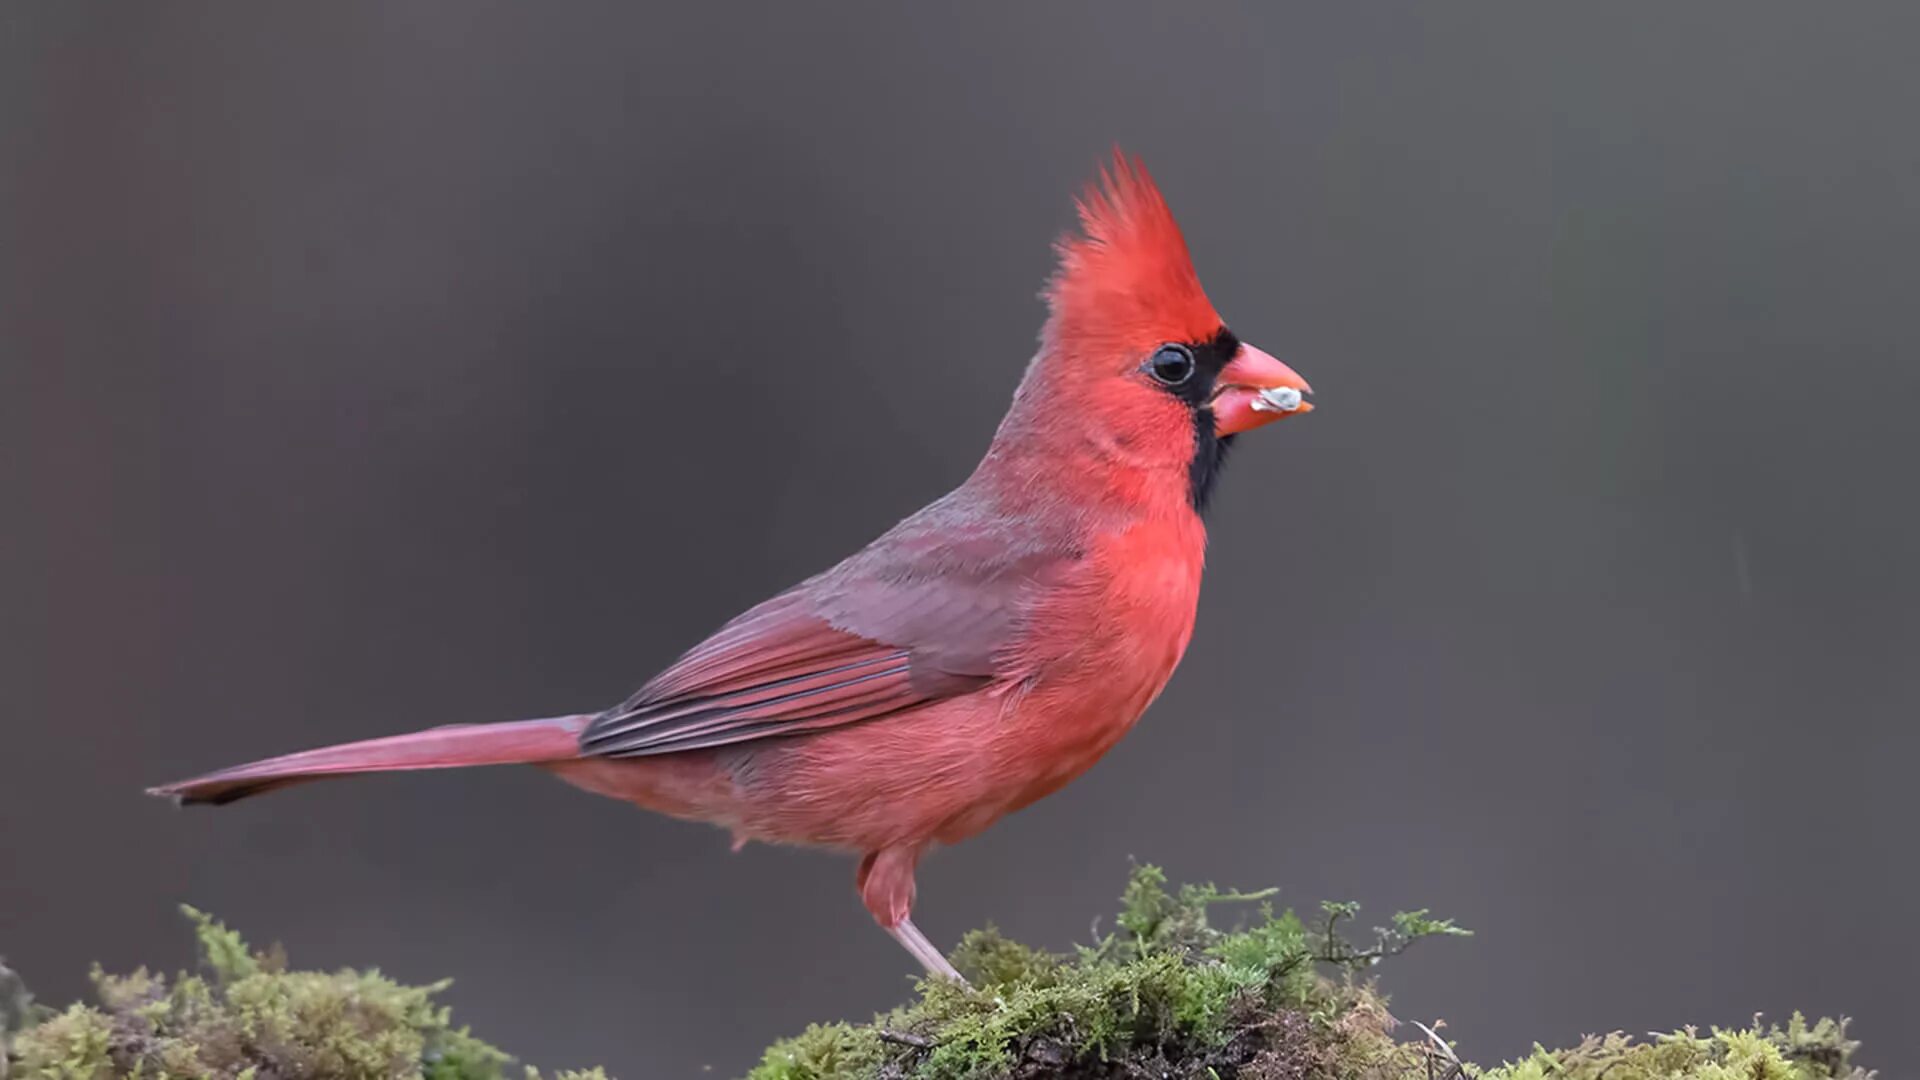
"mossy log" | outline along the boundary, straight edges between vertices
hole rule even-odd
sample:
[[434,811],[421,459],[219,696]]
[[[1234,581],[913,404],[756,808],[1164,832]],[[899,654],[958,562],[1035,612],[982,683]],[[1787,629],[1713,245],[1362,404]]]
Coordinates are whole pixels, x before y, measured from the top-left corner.
[[[865,1023],[822,1023],[767,1050],[749,1080],[1036,1080],[1048,1077],[1316,1080],[1872,1080],[1855,1065],[1844,1018],[1702,1031],[1687,1028],[1641,1041],[1614,1034],[1489,1068],[1466,1063],[1438,1031],[1393,1019],[1372,977],[1376,966],[1420,939],[1468,933],[1450,921],[1406,911],[1355,941],[1355,905],[1328,902],[1308,920],[1272,907],[1265,893],[1237,894],[1202,885],[1170,891],[1159,869],[1143,865],[1131,875],[1113,932],[1065,957],[1011,942],[990,928],[967,935],[952,958],[971,984],[922,983],[917,1000]],[[211,916],[186,908],[199,940],[203,972],[168,978],[142,970],[118,976],[94,972],[96,1002],[56,1011],[34,1004],[14,975],[0,966],[0,1080],[106,1080],[125,1077],[275,1080],[496,1080],[543,1075],[454,1024],[434,998],[447,984],[406,987],[374,971],[291,971],[278,948],[258,952]],[[1213,925],[1223,905],[1239,905],[1246,917],[1231,931]],[[549,1074],[555,1080],[610,1080],[593,1069]]]

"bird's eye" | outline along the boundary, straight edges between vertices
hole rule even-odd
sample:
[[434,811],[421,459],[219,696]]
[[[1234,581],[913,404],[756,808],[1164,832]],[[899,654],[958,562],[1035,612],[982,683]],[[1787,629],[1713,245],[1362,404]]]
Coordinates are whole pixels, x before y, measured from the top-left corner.
[[1150,357],[1145,366],[1149,374],[1160,383],[1170,386],[1177,386],[1187,381],[1195,370],[1194,358],[1186,347],[1176,344],[1169,344],[1161,347]]

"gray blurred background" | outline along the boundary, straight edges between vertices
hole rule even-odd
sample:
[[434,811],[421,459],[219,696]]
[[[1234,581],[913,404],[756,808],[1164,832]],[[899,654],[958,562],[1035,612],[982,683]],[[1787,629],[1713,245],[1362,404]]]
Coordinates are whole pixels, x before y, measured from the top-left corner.
[[606,1064],[628,1077],[733,1073],[808,1020],[867,1015],[906,992],[909,961],[857,904],[846,860],[759,847],[730,855],[723,835],[582,795],[530,769],[387,778],[303,789],[216,812],[174,812],[140,787],[250,757],[428,725],[588,710],[615,701],[736,610],[828,564],[966,475],[1033,347],[1040,287],[1073,193],[1115,141],[1146,157],[1182,219],[1209,292],[1234,327],[1314,380],[1320,412],[1244,440],[1217,500],[1208,587],[1189,659],[1141,728],[1080,783],[924,866],[919,922],[942,943],[989,919],[1024,939],[1065,949],[1113,902],[1131,855],[1195,878],[1455,915],[1480,935],[1418,948],[1384,972],[1400,1016],[1446,1020],[1468,1056],[1490,1061],[1593,1031],[1729,1022],[1796,1009],[1853,1014],[1870,1064],[1898,1071],[1915,1057],[1914,763],[1920,752],[1920,509],[1915,506],[1920,9],[1902,5],[1371,6],[439,4],[12,5],[0,19],[0,590],[0,952],[51,1000],[82,994],[86,966],[190,963],[179,901],[205,906],[307,965],[378,964],[407,980],[456,975],[455,1015],[533,1062]]

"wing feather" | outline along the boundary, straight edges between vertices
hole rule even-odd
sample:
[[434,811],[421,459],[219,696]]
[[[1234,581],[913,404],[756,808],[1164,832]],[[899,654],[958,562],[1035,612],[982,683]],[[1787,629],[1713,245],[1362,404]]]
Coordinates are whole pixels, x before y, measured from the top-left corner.
[[1002,675],[998,663],[1016,632],[1022,605],[1034,586],[1056,582],[1076,553],[1059,545],[1010,542],[990,528],[952,521],[954,507],[936,504],[830,571],[751,609],[699,644],[618,707],[596,716],[580,736],[583,754],[619,758],[670,753],[801,734],[859,722],[980,689]]

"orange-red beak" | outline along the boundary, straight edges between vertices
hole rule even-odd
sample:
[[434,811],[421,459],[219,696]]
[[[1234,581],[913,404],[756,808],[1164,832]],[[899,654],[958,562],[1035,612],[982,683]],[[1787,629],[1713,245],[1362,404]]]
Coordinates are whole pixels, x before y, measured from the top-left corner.
[[1217,435],[1226,436],[1253,429],[1286,417],[1310,412],[1314,407],[1299,396],[1311,392],[1311,387],[1299,374],[1269,354],[1244,342],[1235,356],[1219,373],[1211,402]]

